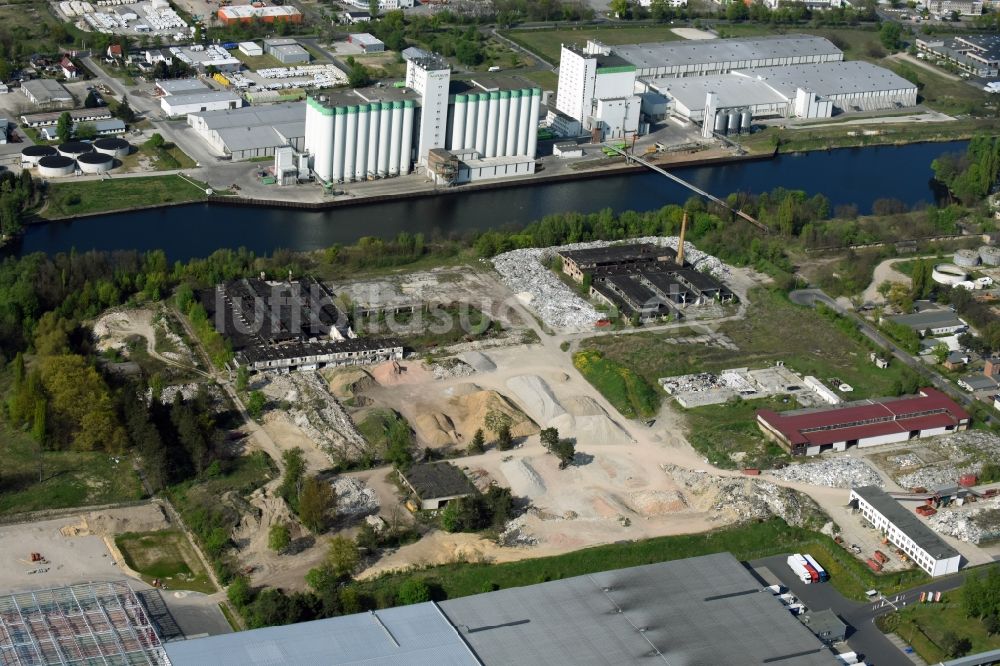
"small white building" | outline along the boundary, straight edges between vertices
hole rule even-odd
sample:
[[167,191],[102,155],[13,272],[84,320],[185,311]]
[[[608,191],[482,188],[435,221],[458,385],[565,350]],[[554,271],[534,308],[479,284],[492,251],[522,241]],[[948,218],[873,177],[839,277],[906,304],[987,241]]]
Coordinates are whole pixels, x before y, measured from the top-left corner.
[[849,503],[856,508],[871,526],[885,535],[891,543],[903,550],[911,560],[933,577],[956,573],[960,568],[961,556],[956,550],[946,543],[913,513],[876,486],[866,486],[851,489]]
[[195,113],[208,111],[237,109],[243,107],[243,100],[239,95],[226,91],[209,91],[211,92],[185,94],[181,95],[169,95],[161,98],[161,107],[165,115],[172,117],[185,116],[190,113]]
[[348,42],[361,48],[364,53],[373,53],[385,51],[385,46],[383,42],[369,33],[354,33],[348,36]]
[[571,143],[557,143],[553,145],[553,154],[563,159],[572,158],[583,157],[584,153],[583,147],[578,144],[569,142]]
[[253,57],[264,55],[263,47],[255,42],[240,42],[238,46],[238,50],[245,55]]

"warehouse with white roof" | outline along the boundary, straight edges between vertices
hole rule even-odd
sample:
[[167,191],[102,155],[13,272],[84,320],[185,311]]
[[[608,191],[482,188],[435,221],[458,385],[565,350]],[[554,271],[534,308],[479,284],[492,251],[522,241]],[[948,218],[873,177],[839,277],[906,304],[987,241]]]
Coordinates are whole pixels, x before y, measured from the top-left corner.
[[283,146],[290,146],[299,152],[305,148],[305,103],[297,102],[255,107],[201,112],[188,115],[187,122],[219,155],[227,155],[236,160],[273,155],[276,148]]

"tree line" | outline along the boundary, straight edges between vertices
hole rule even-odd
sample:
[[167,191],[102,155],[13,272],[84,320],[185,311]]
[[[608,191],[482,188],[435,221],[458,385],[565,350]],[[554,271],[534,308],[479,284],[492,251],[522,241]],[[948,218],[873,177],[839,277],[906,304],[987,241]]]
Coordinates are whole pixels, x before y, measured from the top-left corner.
[[965,205],[973,205],[978,203],[990,193],[1000,175],[1000,137],[990,136],[978,136],[971,139],[964,154],[947,154],[935,159],[932,163],[935,179],[943,184]]

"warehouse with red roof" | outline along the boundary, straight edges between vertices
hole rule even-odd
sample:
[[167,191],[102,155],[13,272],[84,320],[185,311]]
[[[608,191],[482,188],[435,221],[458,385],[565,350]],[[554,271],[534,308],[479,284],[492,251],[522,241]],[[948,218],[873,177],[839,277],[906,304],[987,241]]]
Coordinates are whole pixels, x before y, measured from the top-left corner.
[[923,388],[917,395],[892,398],[865,400],[830,408],[799,410],[778,413],[770,410],[758,410],[757,421],[763,433],[794,455],[816,455],[826,450],[843,451],[850,447],[866,447],[946,434],[966,429],[969,424],[969,414],[942,392],[932,388]]

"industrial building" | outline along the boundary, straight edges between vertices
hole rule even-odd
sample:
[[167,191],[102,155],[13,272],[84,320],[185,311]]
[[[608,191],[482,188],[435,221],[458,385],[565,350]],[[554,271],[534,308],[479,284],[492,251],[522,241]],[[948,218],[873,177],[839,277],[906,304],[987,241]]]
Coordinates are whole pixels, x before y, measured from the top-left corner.
[[254,42],[249,41],[247,42],[240,42],[238,45],[238,50],[245,55],[252,57],[262,56],[264,53],[262,46]]
[[[384,12],[408,8],[413,8],[416,4],[415,0],[378,0],[378,10],[380,14]],[[371,5],[365,0],[341,0],[346,4],[361,9],[368,11]]]
[[264,39],[264,52],[270,55],[280,62],[285,65],[302,64],[310,62],[311,56],[296,40],[288,38]]
[[261,3],[250,5],[226,6],[220,7],[217,13],[218,20],[225,25],[230,25],[238,23],[250,23],[256,21],[267,23],[286,22],[299,24],[302,20],[302,14],[298,9],[290,5],[274,6],[266,6]]
[[383,52],[385,49],[385,44],[373,35],[366,33],[353,33],[348,36],[348,42],[361,48],[364,53],[370,53]]
[[771,410],[757,410],[757,423],[764,434],[794,455],[816,455],[824,451],[843,451],[850,447],[862,448],[952,433],[967,429],[970,422],[969,414],[946,395],[933,388],[922,388],[918,395],[858,401],[831,408],[796,410],[778,413]]
[[[450,67],[438,56],[408,59],[405,88],[376,87],[309,98],[306,111],[305,142],[313,172],[325,184],[406,175],[416,166],[425,166],[438,183],[448,184],[534,171],[540,91],[528,82],[514,77],[478,75],[471,82],[451,81]],[[428,159],[436,149],[435,160]]]
[[669,317],[682,318],[684,308],[716,301],[732,301],[732,291],[709,275],[698,271],[683,262],[683,257],[675,250],[650,244],[630,244],[559,252],[563,272],[578,282],[583,282],[585,274],[591,277],[590,297],[603,302],[630,317],[637,318],[641,323]]
[[1000,36],[983,34],[981,35],[966,35],[937,38],[922,37],[915,40],[918,51],[936,59],[943,60],[954,65],[964,72],[976,76],[987,78],[1000,75]]
[[834,111],[873,111],[915,106],[918,87],[888,70],[865,62],[843,62],[843,53],[825,38],[801,35],[789,35],[740,40],[726,39],[610,46],[591,40],[584,48],[562,45],[556,106],[548,114],[549,127],[562,137],[589,134],[594,142],[646,133],[648,125],[671,115],[703,124],[703,135],[747,131],[753,118],[797,117],[822,118],[833,116]]
[[305,149],[305,103],[295,102],[253,107],[192,113],[188,115],[187,122],[209,145],[221,155],[229,155],[234,161],[272,155],[280,146],[290,146],[299,152]]
[[21,82],[21,92],[34,104],[40,106],[61,106],[73,104],[74,99],[67,89],[58,82],[52,79],[35,79]]
[[[112,118],[108,119],[95,121],[86,121],[86,123],[75,122],[72,126],[72,133],[74,137],[78,131],[81,124],[87,124],[92,126],[97,136],[101,137],[110,136],[120,136],[126,133],[126,124],[120,119]],[[58,130],[56,125],[49,125],[40,128],[40,135],[44,140],[53,141],[58,139]]]
[[243,106],[243,99],[239,95],[226,91],[211,91],[207,92],[196,92],[180,95],[171,95],[162,97],[160,101],[162,110],[166,116],[171,117],[185,116],[191,113],[239,108]]
[[402,358],[403,347],[398,341],[373,338],[357,338],[351,328],[348,317],[334,305],[334,295],[324,284],[310,278],[295,281],[279,282],[257,279],[241,279],[220,284],[200,294],[201,301],[219,333],[225,337],[235,351],[234,364],[258,371],[314,370],[322,367],[373,363]]
[[891,543],[904,551],[908,557],[930,575],[935,577],[955,573],[960,569],[961,555],[945,542],[926,525],[912,512],[904,507],[895,499],[876,486],[864,486],[850,489],[850,504],[877,530],[883,533]]
[[910,314],[894,316],[887,318],[892,322],[909,328],[921,336],[925,336],[929,330],[931,336],[945,335],[964,332],[968,329],[968,325],[949,309],[932,309]]
[[[664,96],[668,112],[699,123],[704,121],[707,109],[714,109],[716,113],[713,130],[722,133],[749,129],[745,122],[752,119],[785,117],[822,118],[832,117],[835,111],[876,111],[915,106],[917,102],[917,86],[887,69],[862,61],[851,61],[784,66],[732,71],[726,74],[673,78],[657,78],[642,82],[646,89]],[[734,125],[734,116],[739,119],[739,125]]]
[[[104,120],[111,119],[112,115],[107,107],[99,107],[88,109],[76,109],[68,111],[72,123],[87,122],[93,122]],[[22,126],[35,128],[56,125],[63,112],[42,112],[44,113],[25,114],[20,117]]]
[[193,45],[195,46],[175,47],[169,47],[170,56],[191,67],[195,68],[204,73],[210,66],[221,72],[239,72],[243,65],[241,61],[220,45]]
[[421,510],[439,510],[455,499],[477,494],[477,489],[461,469],[449,462],[434,462],[414,465],[405,471],[399,470],[399,476],[404,485],[409,488],[419,505],[415,507]]
[[84,664],[142,664],[146,666],[171,666],[158,636],[156,627],[140,600],[126,581],[114,581],[19,593],[0,597],[0,663],[13,665]]
[[167,655],[173,664],[208,663],[218,666],[243,666],[265,653],[276,663],[313,664],[405,663],[415,666],[529,664],[634,664],[648,661],[693,666],[792,664],[799,666],[833,666],[838,663],[830,650],[804,625],[731,554],[722,553],[585,575],[443,601],[430,602],[293,625],[166,643]]

